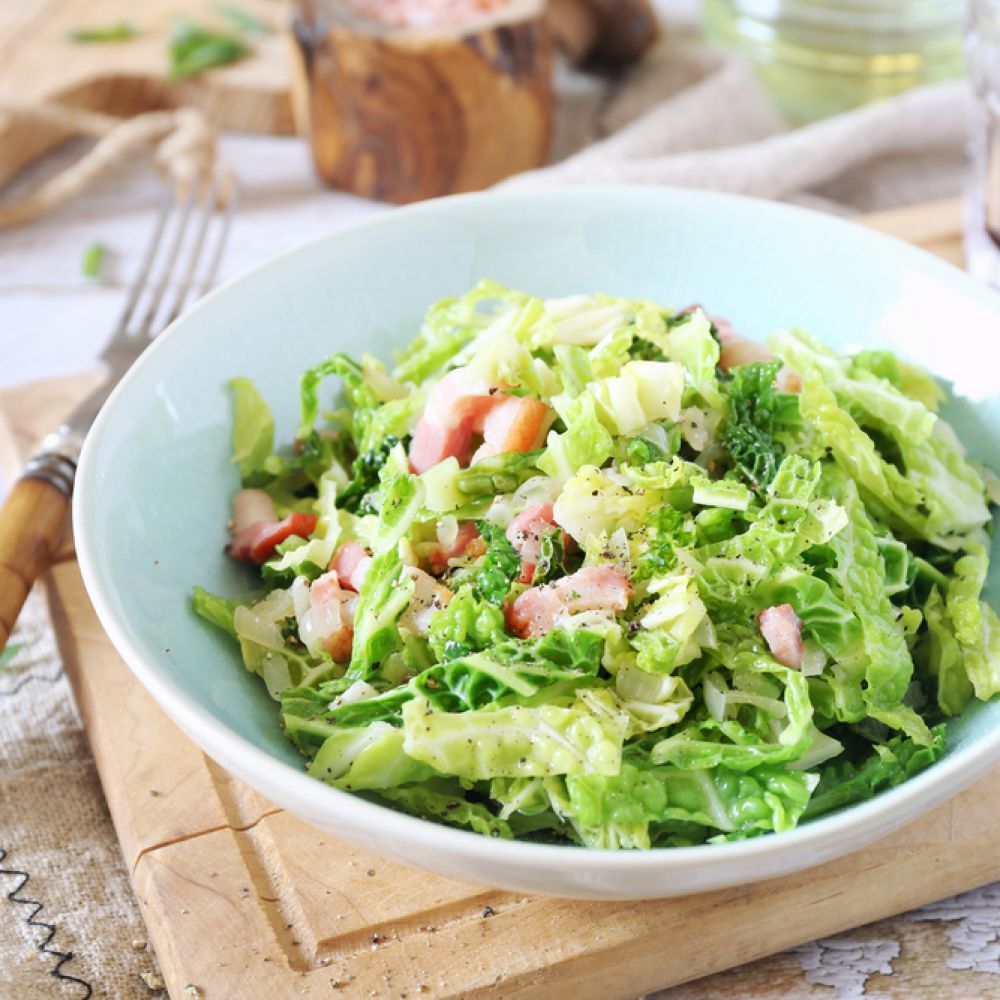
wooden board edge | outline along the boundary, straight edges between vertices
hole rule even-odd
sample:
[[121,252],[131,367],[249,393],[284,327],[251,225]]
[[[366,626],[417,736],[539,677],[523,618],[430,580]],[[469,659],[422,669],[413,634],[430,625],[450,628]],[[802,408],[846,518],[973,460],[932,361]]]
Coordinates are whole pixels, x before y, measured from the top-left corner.
[[[806,942],[878,920],[1000,877],[1000,858],[992,849],[992,827],[983,824],[963,854],[944,840],[924,856],[920,871],[913,872],[909,857],[918,844],[884,845],[873,854],[868,867],[893,881],[894,893],[876,893],[851,857],[765,883],[772,903],[758,921],[746,919],[759,895],[751,886],[666,902],[658,914],[642,904],[587,903],[604,923],[584,940],[575,940],[564,925],[567,917],[579,917],[580,901],[527,898],[478,921],[439,927],[419,938],[395,940],[391,925],[367,940],[315,967],[306,967],[294,956],[294,922],[283,912],[266,881],[254,877],[252,832],[218,831],[201,839],[170,846],[143,860],[136,871],[136,887],[153,927],[172,926],[164,954],[185,958],[164,966],[172,993],[196,984],[207,998],[271,993],[244,993],[243,975],[261,986],[296,984],[296,996],[327,996],[336,982],[347,996],[400,996],[388,991],[390,984],[425,985],[417,994],[433,1000],[538,1000],[569,996],[576,1000],[624,1000],[700,978]],[[199,954],[199,943],[210,939],[209,929],[223,921],[234,929],[216,955]],[[974,854],[992,859],[989,871],[970,862]],[[726,952],[704,947],[704,937],[726,943]],[[543,906],[553,920],[539,926]],[[253,941],[249,954],[243,944]]]

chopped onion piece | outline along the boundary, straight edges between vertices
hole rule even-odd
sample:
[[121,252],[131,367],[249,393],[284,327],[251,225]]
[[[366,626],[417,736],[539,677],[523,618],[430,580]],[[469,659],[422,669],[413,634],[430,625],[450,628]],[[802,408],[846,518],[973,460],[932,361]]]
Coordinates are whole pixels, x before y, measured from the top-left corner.
[[353,683],[342,693],[329,703],[329,708],[333,710],[342,706],[363,701],[377,696],[379,692],[365,681],[359,680]]
[[555,500],[561,490],[559,483],[551,477],[539,475],[528,478],[515,490],[513,496],[519,509],[537,503]]
[[515,495],[499,494],[494,499],[484,515],[484,519],[501,528],[506,529],[515,517]]
[[801,673],[805,676],[819,676],[822,672],[826,665],[827,659],[826,653],[817,645],[808,640],[804,645],[804,650],[800,668]]
[[311,605],[309,598],[309,582],[307,578],[303,576],[298,576],[293,582],[290,593],[296,618],[301,620],[302,616],[307,613]]
[[445,548],[450,548],[455,542],[458,536],[459,526],[457,518],[453,515],[444,515],[438,520],[436,529],[437,539],[440,545]]
[[722,677],[718,674],[713,672],[706,675],[703,679],[703,695],[706,707],[712,718],[720,722],[725,719],[729,692]]
[[693,450],[700,452],[704,450],[709,442],[710,438],[706,412],[696,407],[690,407],[681,411],[679,425],[683,437]]
[[255,643],[269,650],[279,650],[283,648],[284,644],[281,632],[274,619],[266,619],[256,615],[252,609],[240,606],[235,609],[234,620],[234,627],[240,639]]
[[839,741],[814,728],[812,732],[812,742],[803,755],[797,760],[789,762],[786,766],[792,770],[802,771],[809,770],[831,758],[835,757],[843,751],[843,746]]

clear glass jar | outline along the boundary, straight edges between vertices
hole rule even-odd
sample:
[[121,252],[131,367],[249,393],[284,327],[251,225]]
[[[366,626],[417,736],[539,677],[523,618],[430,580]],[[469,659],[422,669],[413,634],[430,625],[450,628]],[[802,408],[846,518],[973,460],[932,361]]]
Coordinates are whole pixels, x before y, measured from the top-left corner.
[[966,0],[703,0],[706,37],[714,43],[744,52],[755,63],[761,80],[791,122],[810,121],[900,93],[918,85],[959,76],[964,72],[962,42]]
[[969,270],[977,277],[1000,288],[1000,0],[970,0],[966,49],[971,79],[976,97],[971,122],[965,227],[965,247]]

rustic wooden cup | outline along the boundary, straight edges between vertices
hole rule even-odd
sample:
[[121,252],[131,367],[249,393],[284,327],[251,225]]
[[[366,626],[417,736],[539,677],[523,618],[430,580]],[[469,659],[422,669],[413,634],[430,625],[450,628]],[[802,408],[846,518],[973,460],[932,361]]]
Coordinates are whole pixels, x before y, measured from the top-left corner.
[[362,16],[348,0],[299,0],[294,21],[296,59],[295,106],[301,130],[308,132],[317,172],[329,185],[370,198],[399,203],[485,188],[514,173],[540,166],[547,160],[552,126],[552,46],[542,0],[515,0],[494,11],[458,25],[418,28],[393,28]]

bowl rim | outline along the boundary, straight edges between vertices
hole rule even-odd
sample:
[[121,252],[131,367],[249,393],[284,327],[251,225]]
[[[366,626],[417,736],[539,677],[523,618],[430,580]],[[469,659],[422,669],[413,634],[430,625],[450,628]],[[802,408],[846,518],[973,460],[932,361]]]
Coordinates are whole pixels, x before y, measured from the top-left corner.
[[545,189],[484,191],[440,198],[382,212],[299,243],[261,261],[213,288],[157,336],[114,388],[87,435],[80,458],[73,504],[73,525],[77,557],[83,580],[101,626],[126,664],[161,707],[205,752],[220,763],[237,757],[256,778],[245,781],[276,801],[296,801],[289,811],[306,816],[350,811],[353,827],[391,828],[394,837],[420,846],[534,870],[575,863],[610,873],[655,870],[660,874],[713,860],[719,865],[749,863],[783,851],[801,852],[850,839],[844,850],[817,852],[824,859],[846,853],[911,820],[960,791],[1000,758],[1000,726],[957,749],[898,786],[784,832],[720,843],[638,850],[617,850],[494,838],[413,816],[312,778],[236,733],[145,657],[120,625],[110,600],[111,582],[100,577],[95,539],[100,490],[92,488],[101,475],[96,456],[102,439],[114,422],[117,408],[140,373],[149,368],[165,345],[182,335],[192,318],[216,306],[265,269],[323,244],[349,239],[360,231],[392,229],[399,221],[443,211],[478,212],[483,206],[579,199],[679,198],[708,205],[728,206],[741,213],[777,216],[879,245],[914,269],[940,277],[966,295],[984,302],[1000,315],[1000,294],[952,264],[913,245],[846,219],[799,206],[735,194],[670,186],[598,185]]

